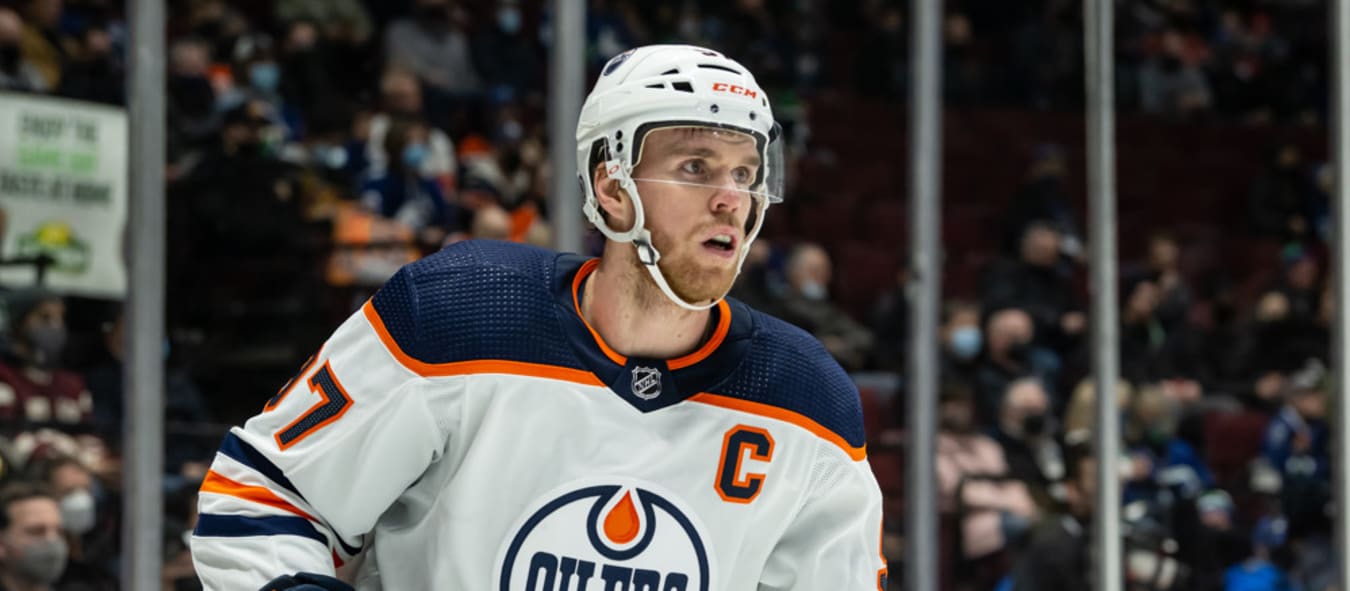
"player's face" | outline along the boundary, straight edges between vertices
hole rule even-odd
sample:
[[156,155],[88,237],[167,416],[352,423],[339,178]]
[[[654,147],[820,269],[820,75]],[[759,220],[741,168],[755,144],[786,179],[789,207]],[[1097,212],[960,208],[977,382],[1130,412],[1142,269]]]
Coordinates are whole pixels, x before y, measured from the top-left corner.
[[747,221],[756,203],[748,190],[756,177],[761,163],[754,139],[745,134],[704,128],[689,127],[653,130],[645,140],[640,163],[634,172],[645,210],[646,224],[661,255],[659,266],[674,292],[685,301],[699,303],[722,297],[735,280],[740,251],[746,239]]

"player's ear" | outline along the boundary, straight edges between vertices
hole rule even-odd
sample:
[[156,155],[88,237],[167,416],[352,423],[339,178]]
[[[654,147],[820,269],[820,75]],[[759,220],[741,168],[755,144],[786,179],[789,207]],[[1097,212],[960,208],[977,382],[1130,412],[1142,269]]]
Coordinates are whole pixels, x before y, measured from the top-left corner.
[[627,231],[632,225],[634,217],[631,198],[625,190],[621,188],[619,181],[609,177],[604,164],[599,162],[593,172],[593,187],[602,215],[612,229],[621,232]]

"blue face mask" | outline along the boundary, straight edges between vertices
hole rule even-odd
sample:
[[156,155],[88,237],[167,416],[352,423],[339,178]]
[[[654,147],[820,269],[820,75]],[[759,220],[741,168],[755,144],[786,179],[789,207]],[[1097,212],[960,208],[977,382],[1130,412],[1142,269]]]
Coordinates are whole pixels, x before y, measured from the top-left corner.
[[276,63],[261,62],[254,64],[250,67],[249,73],[250,85],[259,90],[266,92],[275,92],[278,86],[281,73],[280,68]]
[[828,298],[828,289],[823,285],[816,282],[808,282],[800,286],[800,293],[802,297],[810,301],[822,301]]
[[521,27],[521,15],[519,9],[515,8],[501,8],[497,14],[497,25],[504,33],[513,34],[519,31]]
[[404,150],[402,156],[402,161],[407,168],[413,170],[419,170],[428,155],[428,150],[424,144],[410,144]]
[[966,326],[957,329],[952,333],[950,347],[952,354],[961,360],[966,361],[974,358],[980,352],[982,344],[982,335],[979,328],[972,326]]

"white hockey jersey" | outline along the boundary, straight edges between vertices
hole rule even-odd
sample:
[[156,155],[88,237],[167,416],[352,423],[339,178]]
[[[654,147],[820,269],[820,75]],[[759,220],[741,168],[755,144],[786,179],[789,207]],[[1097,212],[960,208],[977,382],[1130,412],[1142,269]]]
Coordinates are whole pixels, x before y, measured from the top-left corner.
[[606,345],[578,313],[579,292],[598,261],[507,243],[467,241],[407,266],[335,332],[310,362],[253,418],[227,436],[201,489],[198,524],[190,545],[197,571],[208,590],[253,591],[275,576],[302,571],[332,574],[339,566],[361,591],[731,591],[754,590],[867,591],[885,588],[886,568],[881,552],[881,495],[866,461],[858,394],[846,375],[808,334],[732,300],[715,307],[716,331],[699,351],[671,360],[624,357]]

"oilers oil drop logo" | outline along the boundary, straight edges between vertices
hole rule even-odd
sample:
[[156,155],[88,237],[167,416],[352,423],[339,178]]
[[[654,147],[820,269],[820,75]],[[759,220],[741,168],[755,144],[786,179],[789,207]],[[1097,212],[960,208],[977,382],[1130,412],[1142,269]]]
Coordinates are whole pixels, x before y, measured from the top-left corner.
[[710,587],[710,557],[705,545],[707,539],[689,513],[679,506],[672,495],[659,493],[647,485],[606,483],[568,487],[549,495],[526,512],[527,516],[508,538],[498,563],[497,579],[498,591],[708,591]]

